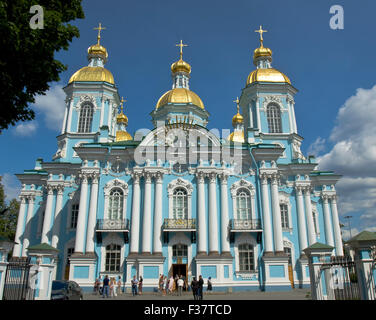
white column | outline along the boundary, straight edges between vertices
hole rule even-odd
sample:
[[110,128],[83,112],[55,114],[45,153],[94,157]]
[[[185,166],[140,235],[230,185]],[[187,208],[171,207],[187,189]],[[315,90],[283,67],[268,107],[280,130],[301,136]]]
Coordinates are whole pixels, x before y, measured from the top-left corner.
[[71,132],[72,113],[73,111],[73,103],[74,99],[72,97],[70,100],[68,114],[68,118],[66,128],[66,132]]
[[85,237],[85,227],[87,207],[88,187],[88,178],[86,174],[81,174],[81,187],[79,207],[79,211],[78,215],[76,232],[75,247],[75,253],[84,253]]
[[260,112],[260,100],[261,99],[257,98],[256,103],[256,107],[257,123],[257,127],[259,130],[260,132],[262,128],[261,127]]
[[274,244],[276,253],[282,253],[284,252],[283,243],[282,230],[281,217],[279,201],[278,184],[278,177],[273,175],[271,186],[272,203],[273,215],[273,222],[274,240]]
[[205,180],[203,172],[199,172],[196,177],[197,177],[197,181],[198,185],[197,189],[198,205],[198,254],[202,253],[206,254],[207,252],[207,232],[205,212]]
[[19,212],[19,216],[18,216],[16,232],[15,236],[15,240],[16,244],[14,246],[13,253],[13,257],[20,257],[21,255],[21,236],[23,232],[25,215],[26,207],[26,196],[22,195],[19,197],[21,198],[21,202]]
[[153,253],[162,253],[161,229],[162,223],[162,195],[163,175],[162,173],[158,173],[156,177],[155,199],[154,214],[154,220],[153,225],[154,223],[153,238]]
[[228,195],[227,182],[228,176],[222,173],[221,178],[221,249],[222,253],[229,252],[230,252],[230,245],[228,239],[228,225],[229,221],[228,210]]
[[210,173],[209,180],[209,253],[219,253],[218,238],[218,234],[219,230],[218,227],[217,204],[216,189],[217,173]]
[[304,197],[305,203],[306,215],[308,231],[308,245],[310,246],[316,242],[316,235],[314,225],[312,210],[311,199],[311,191],[310,187],[306,187],[304,191]]
[[35,196],[29,196],[28,199],[28,206],[26,222],[25,226],[24,237],[22,252],[22,256],[25,257],[27,256],[27,249],[29,245],[30,242],[29,241],[31,234],[31,225],[30,225],[32,217],[33,217],[34,208]]
[[261,188],[262,198],[263,218],[264,232],[264,246],[265,244],[264,252],[267,253],[272,253],[273,251],[272,234],[272,230],[270,212],[269,200],[268,187],[268,180],[266,174],[259,178],[261,178]]
[[93,174],[92,179],[92,185],[90,201],[89,213],[87,230],[86,245],[86,252],[94,252],[94,238],[96,222],[97,213],[98,191],[98,179],[99,175],[97,174]]
[[52,186],[48,185],[47,186],[47,193],[48,193],[45,211],[43,225],[42,232],[41,243],[45,243],[49,244],[48,232],[49,234],[51,227],[51,219],[52,213],[53,199],[54,195]]
[[61,134],[64,134],[65,133],[65,129],[67,124],[66,121],[67,123],[67,116],[69,107],[67,106],[69,106],[69,102],[67,102],[66,105],[65,109],[64,118],[61,131]]
[[293,119],[292,119],[294,131],[292,132],[297,133],[297,126],[294,107],[294,101],[291,102],[291,107]]
[[151,253],[151,185],[152,177],[150,173],[146,172],[144,177],[145,181],[144,204],[143,218],[142,239],[142,253]]
[[52,238],[51,245],[55,248],[57,248],[59,238],[61,221],[63,197],[64,186],[59,186],[57,190],[57,194],[55,210],[54,219]]
[[100,127],[102,127],[104,123],[103,124],[104,120],[104,96],[102,96],[101,99],[101,109],[100,113],[101,111],[100,118]]
[[289,123],[290,129],[290,133],[293,133],[294,131],[293,123],[292,121],[292,117],[291,104],[289,99],[286,99],[287,107],[288,111]]
[[133,253],[138,253],[139,249],[139,238],[140,216],[140,187],[139,180],[140,182],[140,177],[138,173],[134,173],[133,176],[133,192],[132,209],[131,228],[130,233],[131,231],[130,240],[130,252]]
[[344,255],[343,251],[343,247],[341,234],[339,221],[337,207],[336,200],[336,196],[335,196],[331,198],[331,209],[332,213],[333,225],[335,241],[336,255],[338,256],[342,256]]
[[332,229],[332,225],[330,215],[329,205],[328,200],[328,196],[324,195],[322,195],[323,209],[324,218],[325,226],[325,231],[326,243],[329,245],[334,247],[334,242]]
[[301,254],[303,250],[308,247],[307,242],[307,234],[305,218],[304,211],[304,205],[302,191],[301,187],[296,187],[296,195],[297,209],[298,227],[299,243],[300,251]]

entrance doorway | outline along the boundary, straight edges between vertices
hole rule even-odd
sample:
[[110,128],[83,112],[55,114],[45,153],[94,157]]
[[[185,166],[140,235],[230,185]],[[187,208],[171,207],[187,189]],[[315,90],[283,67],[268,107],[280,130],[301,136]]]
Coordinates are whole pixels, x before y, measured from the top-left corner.
[[291,287],[294,288],[293,268],[292,265],[291,248],[285,247],[284,250],[288,257],[288,269],[289,279],[291,283]]
[[187,264],[172,264],[172,274],[175,279],[176,274],[177,275],[180,277],[181,276],[183,276],[184,281],[185,279],[184,290],[186,290],[187,286],[187,280],[188,282],[187,273]]

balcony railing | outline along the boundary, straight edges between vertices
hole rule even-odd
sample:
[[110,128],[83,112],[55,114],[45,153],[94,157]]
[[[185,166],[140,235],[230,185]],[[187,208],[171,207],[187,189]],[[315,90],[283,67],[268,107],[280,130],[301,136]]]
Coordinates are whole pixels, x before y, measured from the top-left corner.
[[234,232],[239,231],[239,232],[252,231],[262,231],[261,228],[261,223],[260,219],[231,219],[230,222],[230,231]]
[[168,231],[176,230],[189,231],[195,231],[196,229],[196,219],[164,219],[163,230]]
[[99,219],[97,220],[96,231],[99,232],[103,231],[106,232],[113,231],[124,232],[128,232],[129,230],[129,220],[127,219]]

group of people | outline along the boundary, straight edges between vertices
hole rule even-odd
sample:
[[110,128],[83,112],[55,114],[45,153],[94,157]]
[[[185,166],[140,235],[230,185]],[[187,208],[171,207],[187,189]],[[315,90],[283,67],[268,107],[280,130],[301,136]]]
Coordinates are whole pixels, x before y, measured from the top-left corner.
[[176,275],[175,278],[171,275],[171,276],[172,277],[168,278],[162,274],[161,274],[159,278],[159,292],[161,292],[164,296],[169,294],[173,294],[175,293],[180,296],[182,295],[182,291],[187,289],[187,284],[186,279],[184,276],[180,275],[180,276]]
[[119,276],[117,280],[113,277],[109,278],[107,274],[103,280],[103,282],[101,277],[96,279],[94,286],[94,293],[102,295],[103,298],[108,297],[106,298],[112,297],[116,297],[121,291],[121,285],[122,285],[120,277]]
[[141,275],[139,278],[138,280],[134,274],[132,281],[131,279],[132,296],[138,295],[142,295],[142,291],[143,279]]
[[[204,283],[203,277],[200,275],[198,280],[195,278],[197,277],[193,277],[191,284],[192,291],[194,299],[195,300],[201,300],[203,299]],[[207,281],[207,291],[212,291],[212,286],[211,277],[209,277]]]

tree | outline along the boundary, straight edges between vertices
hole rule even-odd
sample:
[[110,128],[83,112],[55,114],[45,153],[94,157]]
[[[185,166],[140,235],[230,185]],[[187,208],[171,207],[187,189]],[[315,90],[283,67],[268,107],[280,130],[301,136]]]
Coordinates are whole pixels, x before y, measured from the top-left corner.
[[18,215],[20,204],[17,199],[13,199],[7,204],[5,200],[6,194],[5,196],[4,188],[1,182],[2,178],[0,175],[0,236],[6,237],[11,240],[14,240],[17,224]]
[[[72,39],[79,36],[78,28],[69,24],[71,20],[85,18],[81,4],[82,0],[0,0],[0,88],[1,113],[0,122],[0,133],[11,125],[15,125],[17,121],[26,121],[35,119],[35,113],[29,106],[35,102],[35,96],[44,94],[50,87],[49,83],[59,81],[59,74],[68,67],[54,58],[54,54],[62,49],[67,50]],[[31,21],[37,13],[30,13],[30,8],[37,4],[43,8],[43,19],[37,22],[42,24],[43,29],[32,29]]]

